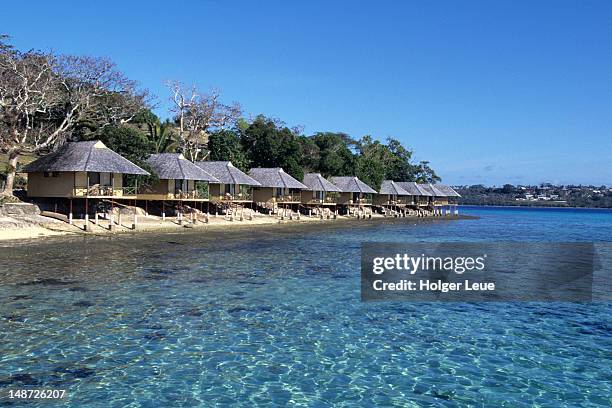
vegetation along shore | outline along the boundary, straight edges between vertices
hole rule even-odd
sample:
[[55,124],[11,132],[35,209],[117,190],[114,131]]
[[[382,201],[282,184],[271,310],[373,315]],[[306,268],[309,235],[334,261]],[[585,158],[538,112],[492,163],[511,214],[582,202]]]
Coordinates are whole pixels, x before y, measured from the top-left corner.
[[368,135],[355,140],[345,133],[321,132],[306,136],[300,126],[289,127],[281,120],[260,115],[246,115],[238,102],[222,103],[218,90],[204,92],[175,80],[167,83],[168,97],[172,105],[168,118],[161,120],[151,109],[158,102],[105,58],[64,55],[41,51],[21,51],[12,47],[7,36],[0,36],[0,75],[2,82],[0,113],[0,153],[4,163],[0,176],[0,227],[3,238],[21,238],[81,232],[98,233],[159,229],[194,228],[201,226],[301,222],[326,220],[458,216],[457,200],[460,196],[452,187],[438,183],[440,179],[427,161],[413,162],[412,151],[392,137],[382,142]]

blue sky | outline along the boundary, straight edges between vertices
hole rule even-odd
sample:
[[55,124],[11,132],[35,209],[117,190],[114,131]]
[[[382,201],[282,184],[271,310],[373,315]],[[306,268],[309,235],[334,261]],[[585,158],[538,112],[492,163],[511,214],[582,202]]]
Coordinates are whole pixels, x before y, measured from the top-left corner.
[[289,125],[304,125],[307,135],[318,131],[344,131],[357,138],[368,133],[377,138],[396,137],[414,150],[416,160],[427,159],[448,184],[538,183],[543,182],[612,184],[612,2],[606,1],[375,1],[298,2],[277,1],[89,2],[65,1],[41,2],[27,11],[19,2],[5,2],[0,17],[0,32],[10,34],[16,47],[50,49],[63,53],[109,56],[125,72],[159,97],[159,114],[167,117],[168,95],[163,82],[175,78],[207,89],[212,86],[219,88],[225,101],[239,101],[247,113],[261,113],[284,120]]

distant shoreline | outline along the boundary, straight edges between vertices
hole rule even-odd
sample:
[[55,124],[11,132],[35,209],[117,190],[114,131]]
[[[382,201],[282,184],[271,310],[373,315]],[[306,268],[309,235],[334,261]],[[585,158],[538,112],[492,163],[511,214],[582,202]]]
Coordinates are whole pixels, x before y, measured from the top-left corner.
[[531,208],[536,209],[549,209],[572,210],[596,210],[611,211],[612,207],[587,207],[565,206],[547,206],[525,205],[506,205],[484,204],[459,204],[459,207],[475,207],[498,208],[520,208],[527,209]]

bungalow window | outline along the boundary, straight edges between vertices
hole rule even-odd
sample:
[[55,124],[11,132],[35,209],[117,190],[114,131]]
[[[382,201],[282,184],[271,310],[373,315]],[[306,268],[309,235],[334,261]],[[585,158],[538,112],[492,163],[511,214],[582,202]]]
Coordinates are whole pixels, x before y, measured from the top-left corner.
[[89,173],[88,174],[88,183],[90,186],[95,185],[99,185],[100,183],[100,173],[95,172],[91,172]]
[[175,194],[179,194],[181,192],[188,192],[188,180],[175,180]]
[[360,193],[358,192],[353,192],[353,199],[352,197],[353,202],[354,202],[358,201],[360,197]]
[[284,195],[284,191],[283,188],[276,188],[275,192],[275,196],[280,197],[281,197]]
[[323,200],[324,198],[324,192],[322,191],[317,191],[313,192],[315,193],[315,198],[318,200]]
[[103,173],[99,173],[100,183],[101,186],[109,187],[112,186],[112,174],[110,173],[105,172]]
[[233,184],[226,184],[224,185],[225,189],[225,194],[235,195],[235,185]]
[[88,172],[87,174],[89,186],[99,185],[103,187],[112,187],[113,183],[113,174],[108,172]]

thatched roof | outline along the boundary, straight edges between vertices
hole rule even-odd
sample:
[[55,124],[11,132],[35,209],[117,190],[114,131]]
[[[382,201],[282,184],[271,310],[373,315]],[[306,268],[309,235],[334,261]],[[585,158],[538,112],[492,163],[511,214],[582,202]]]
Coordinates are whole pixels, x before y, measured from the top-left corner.
[[412,195],[401,187],[398,183],[391,180],[383,180],[379,193],[380,194],[387,194],[401,196],[407,196]]
[[443,184],[435,184],[435,188],[445,195],[447,197],[461,197],[461,195],[451,187]]
[[304,177],[303,183],[307,186],[309,191],[339,192],[341,191],[339,188],[327,180],[319,173],[307,173]]
[[249,175],[260,183],[262,187],[283,188],[304,189],[309,188],[288,174],[281,168],[252,168],[249,173]]
[[159,154],[154,154],[150,155],[147,161],[153,169],[160,179],[196,180],[212,182],[219,182],[216,178],[203,170],[185,158],[182,154],[176,153],[163,153]]
[[377,192],[369,186],[354,176],[350,176],[348,177],[332,177],[332,183],[342,190],[342,192],[352,192],[365,193],[376,194]]
[[219,180],[220,183],[227,184],[235,184],[255,186],[259,186],[261,184],[237,168],[229,161],[201,161],[194,163],[199,167]]
[[418,184],[415,182],[398,182],[395,184],[397,184],[403,189],[408,192],[409,195],[416,196],[431,196],[432,194],[423,188]]
[[90,172],[104,172],[143,175],[150,174],[141,168],[105,146],[100,140],[92,141],[74,142],[66,143],[57,150],[36,160],[25,167],[23,171],[29,173],[40,172],[73,172],[77,171]]
[[421,183],[423,184],[419,184],[419,187],[428,192],[430,196],[439,197],[445,197],[446,195],[435,187],[433,184],[429,183]]

